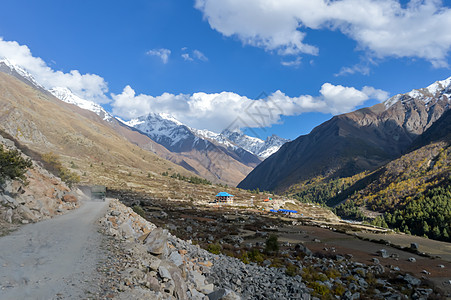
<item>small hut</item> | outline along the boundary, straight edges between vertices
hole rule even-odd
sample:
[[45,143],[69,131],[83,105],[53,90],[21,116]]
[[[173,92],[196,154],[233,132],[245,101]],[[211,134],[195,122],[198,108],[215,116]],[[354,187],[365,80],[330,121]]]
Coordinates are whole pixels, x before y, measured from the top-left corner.
[[221,203],[229,203],[227,204],[233,203],[233,199],[234,195],[232,195],[226,192],[219,192],[216,196],[216,201],[214,202]]

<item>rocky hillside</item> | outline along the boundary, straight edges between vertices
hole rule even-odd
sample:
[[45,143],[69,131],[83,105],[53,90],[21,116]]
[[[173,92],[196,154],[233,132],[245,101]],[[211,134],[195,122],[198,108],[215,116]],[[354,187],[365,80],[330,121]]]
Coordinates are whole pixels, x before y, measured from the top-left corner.
[[[52,152],[60,157],[64,165],[70,168],[80,176],[82,182],[96,183],[121,184],[114,179],[114,174],[119,175],[124,173],[132,175],[141,174],[155,174],[155,176],[169,170],[188,176],[194,176],[194,174],[181,167],[162,158],[154,153],[162,153],[168,156],[172,155],[169,151],[146,136],[116,121],[108,122],[93,112],[62,101],[53,96],[6,73],[0,71],[0,128],[34,151],[43,154]],[[99,167],[108,169],[107,175],[98,176],[95,171]]]
[[375,221],[380,225],[389,226],[405,232],[451,242],[449,229],[451,225],[451,192],[450,188],[451,176],[451,111],[449,110],[422,135],[413,143],[412,150],[364,177],[338,195],[338,194],[327,202],[332,205],[345,201],[336,209],[342,216],[350,218],[362,218],[371,216],[371,212],[384,213]]
[[[43,168],[41,164],[35,161],[32,161],[31,167],[26,172],[23,179],[18,178],[13,180],[7,178],[0,186],[0,236],[6,234],[10,231],[15,229],[22,224],[44,220],[78,207],[79,194],[72,192],[66,184]],[[5,151],[17,151],[25,159],[31,159],[17,148],[15,142],[0,135],[0,147]],[[8,163],[2,161],[2,172]]]
[[409,148],[416,139],[449,109],[451,93],[451,78],[437,82],[426,88],[395,96],[383,103],[342,115],[336,116],[312,130],[310,134],[298,137],[297,139],[282,146],[280,150],[255,168],[238,186],[242,188],[253,189],[283,191],[293,185],[319,176],[332,179],[351,176],[367,170],[372,170],[398,157]]

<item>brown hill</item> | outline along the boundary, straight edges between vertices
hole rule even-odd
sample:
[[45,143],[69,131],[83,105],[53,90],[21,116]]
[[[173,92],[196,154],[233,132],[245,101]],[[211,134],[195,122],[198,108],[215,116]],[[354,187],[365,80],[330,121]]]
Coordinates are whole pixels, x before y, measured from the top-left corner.
[[142,148],[148,149],[158,153],[168,152],[164,148],[143,135],[117,124],[111,124],[103,120],[94,113],[63,102],[50,95],[22,82],[7,74],[0,72],[0,125],[3,130],[30,148],[40,153],[53,152],[60,155],[65,162],[73,161],[80,164],[80,169],[87,174],[85,179],[95,181],[99,180],[89,176],[89,170],[86,166],[94,165],[111,166],[116,170],[125,167],[135,168],[143,172],[161,173],[170,169],[182,174],[193,175],[184,169],[159,157],[153,153]]
[[398,157],[410,147],[413,141],[435,122],[449,107],[449,86],[444,87],[440,85],[441,89],[437,90],[434,95],[428,94],[425,102],[425,94],[413,93],[398,95],[390,99],[385,103],[337,116],[315,128],[310,134],[301,136],[292,142],[286,144],[276,153],[256,167],[238,186],[239,188],[282,191],[295,184],[319,176],[329,178],[348,177],[367,170],[373,170],[389,161]]

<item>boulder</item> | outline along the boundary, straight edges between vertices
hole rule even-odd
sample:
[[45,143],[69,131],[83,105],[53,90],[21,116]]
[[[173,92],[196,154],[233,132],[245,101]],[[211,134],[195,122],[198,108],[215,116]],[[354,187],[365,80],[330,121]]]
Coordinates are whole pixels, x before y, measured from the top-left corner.
[[162,278],[167,278],[171,279],[174,286],[173,288],[173,292],[176,299],[187,300],[187,292],[188,288],[180,270],[176,265],[168,261],[162,261],[162,262],[159,268],[159,273]]
[[179,266],[183,264],[183,260],[181,256],[177,251],[173,251],[169,256],[168,260],[172,262],[177,266]]
[[389,256],[386,250],[385,249],[381,249],[377,251],[380,255],[382,258],[388,258]]
[[13,198],[7,195],[0,195],[1,202],[8,206],[12,208],[17,208],[19,205],[19,203]]
[[412,276],[413,275],[407,274],[406,274],[403,279],[409,284],[411,284],[413,286],[417,286],[421,284],[421,280]]
[[124,238],[127,239],[133,238],[135,234],[135,232],[132,227],[128,222],[123,222],[119,227],[119,231]]
[[209,300],[240,300],[241,298],[234,292],[228,289],[225,289],[221,288],[207,295]]
[[419,250],[419,247],[417,243],[411,243],[410,248],[413,250]]
[[9,208],[4,214],[4,220],[9,223],[12,223],[12,220],[13,212],[11,208]]
[[167,231],[160,228],[156,228],[151,232],[150,233],[144,241],[144,243],[146,246],[148,252],[155,255],[159,255],[164,253],[167,252],[167,241],[168,237],[167,235]]
[[311,250],[308,249],[305,245],[301,244],[297,244],[295,247],[295,251],[298,252],[302,253],[308,256],[311,256],[313,254]]
[[62,198],[63,201],[69,203],[77,203],[78,199],[73,195],[64,195]]

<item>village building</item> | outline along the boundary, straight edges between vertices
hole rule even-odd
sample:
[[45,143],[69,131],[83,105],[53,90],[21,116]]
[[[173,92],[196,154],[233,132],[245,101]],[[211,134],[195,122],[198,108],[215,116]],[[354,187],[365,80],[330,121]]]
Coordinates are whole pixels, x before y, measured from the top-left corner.
[[216,199],[215,202],[218,203],[226,203],[230,204],[233,203],[233,199],[234,195],[232,195],[226,192],[220,192],[216,195]]

